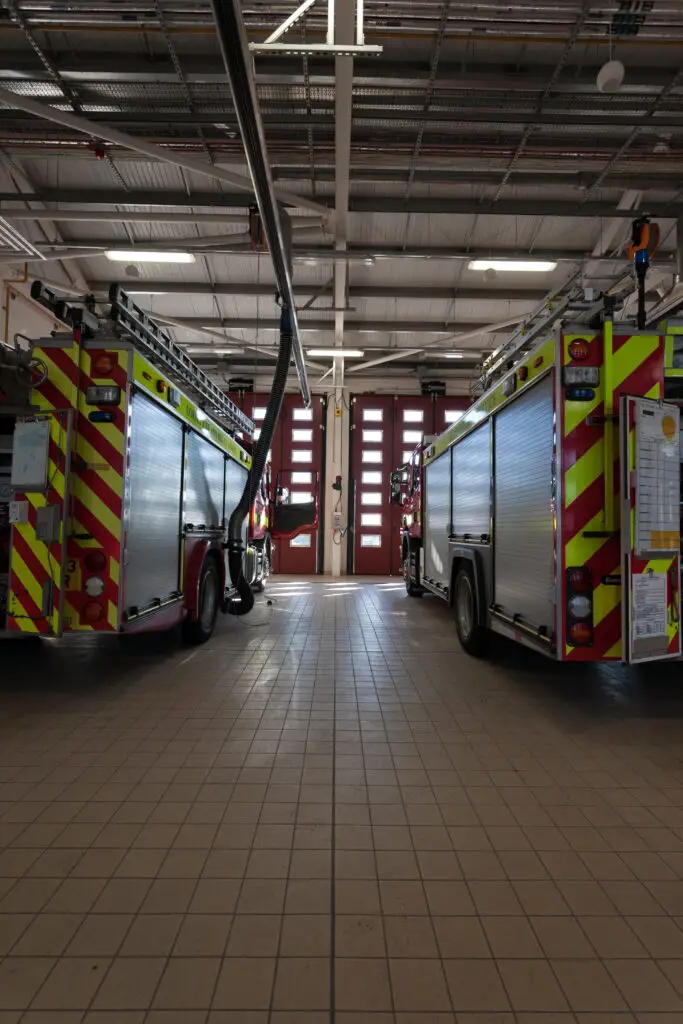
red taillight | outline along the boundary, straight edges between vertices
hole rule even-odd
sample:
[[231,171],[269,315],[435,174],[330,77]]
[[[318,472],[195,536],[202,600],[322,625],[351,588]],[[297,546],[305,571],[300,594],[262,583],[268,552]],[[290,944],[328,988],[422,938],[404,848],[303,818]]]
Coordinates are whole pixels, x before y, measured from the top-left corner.
[[575,339],[568,345],[568,352],[571,359],[578,361],[583,361],[587,359],[590,353],[589,343],[583,339]]
[[589,572],[584,568],[575,568],[568,570],[568,584],[571,590],[575,593],[585,593],[591,589],[591,577]]
[[84,562],[85,566],[90,573],[102,573],[107,567],[107,558],[101,551],[92,551],[85,557]]
[[91,370],[93,377],[110,377],[114,369],[115,363],[113,357],[105,354],[97,357],[92,361]]
[[592,642],[593,636],[593,629],[587,622],[577,621],[570,625],[568,632],[569,643],[573,646],[587,646]]
[[81,616],[82,621],[93,624],[101,620],[104,615],[104,609],[103,605],[95,601],[90,601],[85,604],[82,609]]
[[594,636],[593,621],[593,580],[591,570],[586,567],[567,567],[566,574],[566,629],[567,641],[569,645],[575,647],[592,645]]

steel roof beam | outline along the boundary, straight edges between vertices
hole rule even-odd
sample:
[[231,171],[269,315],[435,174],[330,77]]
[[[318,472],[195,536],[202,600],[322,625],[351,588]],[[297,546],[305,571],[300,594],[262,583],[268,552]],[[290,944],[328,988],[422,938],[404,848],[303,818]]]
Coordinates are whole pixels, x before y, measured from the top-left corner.
[[[676,219],[683,201],[648,201],[640,210],[620,211],[616,203],[600,200],[581,204],[577,201],[547,200],[541,197],[530,199],[504,199],[490,207],[487,199],[414,196],[404,202],[402,195],[352,195],[349,201],[349,212],[370,213],[419,213],[445,215],[475,214],[497,216],[548,216],[565,217],[571,220],[576,218],[621,217],[632,219],[640,213],[646,213],[652,217]],[[176,190],[132,189],[128,191],[109,189],[41,188],[29,198],[44,203],[78,203],[86,205],[131,205],[184,207],[225,209],[246,208],[251,200],[243,193],[201,192],[196,190],[190,198],[185,191]],[[29,197],[9,192],[0,192],[0,203],[18,203]],[[330,213],[329,208],[319,205],[316,212]],[[8,211],[3,206],[3,212],[19,213],[16,208]]]
[[[347,318],[345,325],[346,333],[385,333],[406,334],[418,333],[431,334],[446,334],[451,338],[455,332],[476,330],[481,331],[485,326],[476,322],[451,322],[423,320],[384,320],[368,319],[356,320]],[[174,317],[174,322],[179,326],[193,327],[199,325],[212,329],[226,329],[232,332],[238,330],[279,331],[280,325],[279,319],[270,319],[259,317],[245,317],[241,318],[227,317],[222,319],[205,317]],[[335,329],[334,319],[303,318],[298,322],[301,333],[322,332],[333,334]]]
[[[399,284],[365,286],[350,286],[348,294],[349,300],[398,297],[407,299],[449,301],[455,298],[459,300],[479,300],[512,301],[519,300],[540,301],[548,289],[516,288],[504,288],[498,289],[494,286],[478,288],[461,288],[429,286],[422,287]],[[274,286],[270,283],[239,282],[211,283],[204,281],[165,281],[144,278],[127,284],[126,291],[143,294],[146,286],[157,293],[181,295],[257,296],[272,296]],[[320,296],[325,292],[316,284],[297,283],[297,296],[311,295]],[[110,281],[90,280],[89,289],[96,295],[108,292]],[[327,290],[329,283],[322,287]]]
[[[225,170],[215,165],[121,132],[113,128],[58,109],[48,104],[42,103],[0,87],[0,102],[5,104],[10,110],[14,107],[45,121],[57,124],[80,133],[107,141],[114,145],[137,152],[153,160],[174,165],[197,174],[215,179],[244,190],[253,198],[253,185],[249,178]],[[308,197],[296,195],[278,187],[276,191],[277,199],[285,204],[299,208],[310,209],[322,214],[326,213],[326,209]],[[246,205],[254,199],[242,196],[242,204]],[[183,205],[187,205],[187,194]],[[7,112],[3,116],[7,121]],[[122,190],[122,195],[129,194]]]

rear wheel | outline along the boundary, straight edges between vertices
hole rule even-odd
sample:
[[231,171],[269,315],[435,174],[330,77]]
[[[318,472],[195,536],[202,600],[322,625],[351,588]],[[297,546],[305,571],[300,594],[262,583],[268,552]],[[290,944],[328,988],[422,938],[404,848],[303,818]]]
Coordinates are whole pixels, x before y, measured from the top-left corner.
[[460,568],[456,576],[454,590],[454,600],[453,604],[456,628],[461,645],[468,654],[478,657],[484,655],[486,644],[486,630],[478,623],[477,599],[473,571],[467,566]]
[[410,551],[408,547],[404,548],[403,567],[403,573],[407,594],[412,597],[421,596],[422,592],[421,587],[412,580],[410,573]]
[[267,541],[263,547],[260,559],[260,575],[253,581],[252,590],[256,593],[262,593],[265,589],[266,580],[270,574],[271,559],[270,552],[270,546]]
[[213,633],[220,602],[220,577],[216,560],[212,557],[207,557],[204,562],[200,575],[197,614],[195,619],[186,619],[183,624],[183,638],[186,643],[192,645],[199,645],[208,641]]

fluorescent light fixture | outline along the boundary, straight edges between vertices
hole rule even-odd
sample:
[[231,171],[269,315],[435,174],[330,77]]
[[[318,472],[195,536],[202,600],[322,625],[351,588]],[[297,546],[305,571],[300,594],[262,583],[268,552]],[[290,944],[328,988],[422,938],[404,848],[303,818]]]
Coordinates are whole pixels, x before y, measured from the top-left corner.
[[362,358],[364,355],[364,350],[338,347],[336,348],[322,348],[308,349],[306,354],[312,357],[335,358]]
[[168,263],[189,264],[195,262],[195,254],[187,252],[130,250],[119,250],[115,249],[105,251],[106,258],[115,262],[147,262]]
[[469,262],[468,266],[470,270],[480,271],[521,272],[541,273],[553,271],[557,266],[556,262],[544,260],[490,259],[476,259]]
[[197,346],[184,344],[184,348],[190,356],[197,355],[217,355],[224,356],[236,354],[241,354],[243,350],[235,348],[227,348],[212,346]]
[[167,292],[151,289],[137,288],[133,289],[126,287],[125,290],[128,295],[136,295],[157,296],[161,296],[167,294]]
[[437,353],[440,357],[448,359],[460,359],[464,358],[464,352],[445,351]]

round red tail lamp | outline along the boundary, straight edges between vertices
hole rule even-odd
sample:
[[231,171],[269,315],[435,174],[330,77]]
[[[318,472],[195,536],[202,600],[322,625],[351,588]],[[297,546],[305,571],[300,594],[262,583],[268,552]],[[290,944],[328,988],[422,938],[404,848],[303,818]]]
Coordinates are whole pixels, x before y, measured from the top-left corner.
[[585,593],[590,589],[591,583],[590,576],[587,570],[582,568],[577,568],[569,571],[568,578],[569,586],[574,593]]
[[572,360],[584,361],[589,357],[590,351],[589,343],[584,339],[575,339],[568,345],[568,352]]
[[113,357],[106,354],[99,356],[93,360],[91,368],[93,376],[98,377],[106,377],[111,376],[115,365]]
[[569,642],[575,646],[585,646],[591,643],[593,638],[593,630],[586,622],[575,622],[569,627],[568,634]]
[[85,557],[84,562],[88,571],[95,574],[103,572],[107,566],[107,558],[102,551],[92,551]]
[[104,616],[104,608],[102,604],[96,601],[88,601],[83,607],[81,615],[83,621],[89,624],[93,624],[99,622]]

